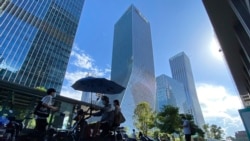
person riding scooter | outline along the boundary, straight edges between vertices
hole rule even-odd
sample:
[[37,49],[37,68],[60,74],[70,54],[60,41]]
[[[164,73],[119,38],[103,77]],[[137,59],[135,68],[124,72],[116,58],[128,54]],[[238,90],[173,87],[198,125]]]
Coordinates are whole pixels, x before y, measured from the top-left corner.
[[[111,129],[112,125],[114,121],[114,113],[112,109],[111,104],[109,102],[109,98],[106,96],[102,96],[101,98],[102,104],[105,106],[99,110],[101,111],[92,114],[92,116],[101,116],[100,122],[99,120],[97,123],[94,124],[93,138],[94,137],[99,134],[101,135],[99,136],[104,136],[108,134],[110,129]],[[102,131],[100,134],[99,131],[102,130]]]

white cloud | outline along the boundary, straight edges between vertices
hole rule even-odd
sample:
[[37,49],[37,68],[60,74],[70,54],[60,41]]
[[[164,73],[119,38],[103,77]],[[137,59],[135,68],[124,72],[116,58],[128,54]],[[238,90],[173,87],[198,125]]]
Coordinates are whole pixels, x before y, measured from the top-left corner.
[[110,68],[107,68],[101,69],[95,66],[94,62],[95,62],[90,55],[87,54],[76,45],[78,44],[74,44],[73,51],[72,49],[71,56],[71,61],[68,66],[68,70],[66,71],[65,78],[61,93],[62,96],[70,97],[71,98],[80,100],[81,98],[82,92],[74,90],[74,89],[70,87],[72,86],[74,82],[81,78],[83,78],[89,76],[100,77],[104,77],[109,76],[110,70]]
[[89,75],[90,74],[86,71],[76,71],[74,72],[66,72],[65,78],[68,82],[68,83],[72,84],[79,79],[85,77]]
[[223,128],[225,131],[226,136],[229,135],[234,136],[235,131],[244,130],[242,122],[238,112],[239,111],[237,110],[242,108],[242,104],[240,100],[239,96],[231,94],[231,93],[227,91],[225,87],[221,86],[217,86],[209,84],[198,84],[197,87],[197,94],[206,123],[211,124],[209,125],[214,124],[219,126]]
[[93,64],[93,59],[89,56],[83,52],[79,51],[81,52],[77,52],[73,50],[71,54],[71,57],[74,57],[75,59],[72,64],[73,64],[78,67],[81,68],[88,69],[92,69],[93,67],[92,62]]
[[81,91],[77,91],[70,87],[64,86],[63,85],[62,90],[60,95],[74,99],[79,100],[81,100],[82,92]]

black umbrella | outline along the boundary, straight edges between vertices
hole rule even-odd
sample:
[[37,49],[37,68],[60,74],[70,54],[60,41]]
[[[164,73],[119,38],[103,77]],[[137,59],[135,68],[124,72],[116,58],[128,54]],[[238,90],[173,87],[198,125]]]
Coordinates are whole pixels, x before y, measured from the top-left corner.
[[123,91],[125,88],[118,84],[110,80],[104,78],[86,77],[87,78],[82,78],[76,81],[72,86],[75,90],[78,90],[88,92],[102,93],[107,94],[117,94]]

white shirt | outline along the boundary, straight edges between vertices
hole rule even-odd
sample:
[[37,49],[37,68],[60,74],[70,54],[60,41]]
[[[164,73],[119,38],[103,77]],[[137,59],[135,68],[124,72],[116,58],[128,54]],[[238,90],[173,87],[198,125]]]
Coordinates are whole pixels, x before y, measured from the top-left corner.
[[54,98],[50,95],[46,95],[48,96],[44,96],[41,101],[42,101],[43,104],[52,105],[52,98]]
[[134,131],[132,134],[132,138],[135,139],[136,139],[136,133]]
[[[54,98],[50,95],[46,95],[48,96],[44,96],[41,101],[42,101],[42,104],[52,105],[52,98]],[[36,119],[48,119],[45,117],[41,117],[36,115]],[[46,108],[48,107],[43,107]]]
[[185,135],[187,134],[191,134],[190,127],[190,122],[189,121],[185,119],[184,121],[183,119],[183,131]]

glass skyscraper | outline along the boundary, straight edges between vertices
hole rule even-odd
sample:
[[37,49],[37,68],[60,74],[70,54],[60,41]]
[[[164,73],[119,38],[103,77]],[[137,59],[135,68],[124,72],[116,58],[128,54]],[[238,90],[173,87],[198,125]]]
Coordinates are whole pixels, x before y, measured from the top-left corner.
[[35,87],[43,87],[47,88],[52,87],[60,91],[61,89],[64,77],[71,51],[82,9],[85,0],[1,0],[0,3],[0,80],[4,80],[15,83],[34,88]]
[[176,80],[166,75],[162,74],[156,78],[157,89],[156,90],[156,111],[161,111],[161,108],[165,105],[169,105],[180,108],[179,109],[179,113],[184,113],[186,106],[185,108],[186,102],[186,94],[184,89],[184,85]]
[[191,65],[189,59],[185,53],[183,52],[182,52],[178,54],[169,59],[172,75],[172,77],[176,80],[180,82],[184,85],[185,92],[187,97],[187,105],[185,113],[192,114],[194,118],[195,123],[200,127],[205,124],[204,118],[202,113],[200,105],[198,99],[197,95],[194,81],[192,72]]
[[152,45],[151,36],[150,25],[148,21],[144,18],[138,9],[137,10],[132,4],[128,9],[122,16],[115,25],[114,31],[113,50],[112,58],[111,79],[126,88],[121,94],[110,96],[111,100],[115,99],[119,99],[121,102],[122,111],[126,117],[126,124],[129,128],[133,128],[133,122],[132,118],[136,105],[142,102],[148,102],[153,110],[155,106],[155,100],[156,88],[154,66]]

